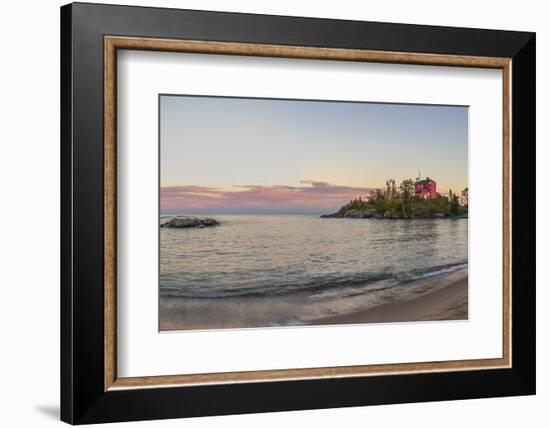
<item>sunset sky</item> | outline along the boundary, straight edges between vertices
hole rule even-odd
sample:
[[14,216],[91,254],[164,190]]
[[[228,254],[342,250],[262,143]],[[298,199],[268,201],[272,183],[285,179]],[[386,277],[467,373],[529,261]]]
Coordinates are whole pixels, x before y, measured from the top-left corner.
[[161,212],[218,213],[322,213],[336,210],[351,199],[375,188],[383,187],[386,178],[394,178],[398,183],[407,178],[416,178],[418,172],[435,180],[441,194],[451,189],[458,192],[468,185],[468,107],[314,101],[178,96],[164,96],[160,97],[160,156]]

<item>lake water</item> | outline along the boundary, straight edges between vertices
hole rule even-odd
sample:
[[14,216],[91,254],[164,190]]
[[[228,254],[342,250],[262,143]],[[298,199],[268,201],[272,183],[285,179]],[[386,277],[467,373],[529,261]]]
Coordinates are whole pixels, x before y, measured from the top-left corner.
[[[205,313],[205,308],[217,307],[216,313],[227,317],[240,316],[234,305],[260,305],[258,311],[271,310],[275,307],[285,308],[272,315],[273,320],[266,320],[266,325],[275,325],[291,318],[298,320],[316,315],[316,310],[338,312],[338,301],[349,303],[353,296],[381,295],[379,291],[405,285],[413,280],[464,268],[468,261],[468,221],[464,219],[381,220],[373,219],[322,219],[317,216],[299,215],[213,215],[222,225],[200,229],[160,229],[160,294],[162,298],[178,297],[188,302],[187,310]],[[224,302],[230,302],[228,307],[222,306]],[[195,315],[187,313],[188,318]]]

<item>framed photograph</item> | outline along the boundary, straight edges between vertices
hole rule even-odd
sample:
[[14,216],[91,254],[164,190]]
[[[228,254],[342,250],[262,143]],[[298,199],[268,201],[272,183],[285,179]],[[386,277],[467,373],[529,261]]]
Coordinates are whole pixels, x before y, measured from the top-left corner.
[[61,418],[75,424],[535,394],[535,37],[534,33],[75,3],[61,8],[61,223]]

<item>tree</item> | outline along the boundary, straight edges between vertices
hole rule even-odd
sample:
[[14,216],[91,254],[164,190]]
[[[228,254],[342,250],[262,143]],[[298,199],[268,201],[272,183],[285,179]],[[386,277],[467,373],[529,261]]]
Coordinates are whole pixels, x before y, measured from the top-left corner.
[[414,188],[414,183],[412,179],[406,179],[405,181],[404,179],[400,185],[400,190],[403,195],[411,196],[413,194]]
[[[468,214],[468,206],[460,206],[458,196],[450,189],[447,196],[438,195],[433,199],[423,199],[415,197],[414,192],[414,181],[410,179],[405,179],[397,187],[394,179],[388,179],[385,183],[385,187],[377,190],[370,196],[368,200],[364,200],[360,197],[352,200],[345,208],[351,210],[365,211],[391,218],[430,218],[441,214],[447,216]],[[467,196],[468,188],[461,191],[462,196]]]
[[465,199],[465,205],[468,205],[469,198],[468,195],[468,187],[466,187],[466,188],[462,190],[461,194]]
[[450,191],[450,200],[451,204],[450,207],[450,211],[452,215],[458,215],[460,206],[459,204],[459,200],[456,194],[455,194]]
[[403,216],[407,217],[412,216],[412,209],[411,198],[413,193],[414,187],[414,182],[410,179],[406,179],[401,182],[400,186],[402,205],[401,203],[402,212]]

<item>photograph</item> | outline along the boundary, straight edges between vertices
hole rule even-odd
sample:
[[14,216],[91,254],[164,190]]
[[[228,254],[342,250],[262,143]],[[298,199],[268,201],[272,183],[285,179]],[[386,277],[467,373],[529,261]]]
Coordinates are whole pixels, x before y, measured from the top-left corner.
[[[494,415],[502,427],[522,425],[525,415],[540,418],[546,397],[537,388],[550,372],[539,369],[541,310],[537,264],[541,232],[535,220],[548,210],[536,204],[537,184],[549,182],[538,175],[537,78],[537,48],[546,36],[542,15],[527,7],[459,7],[449,12],[428,4],[410,8],[378,3],[363,7],[298,7],[245,5],[141,4],[72,3],[47,7],[38,1],[35,12],[6,22],[22,41],[6,44],[17,52],[8,89],[15,97],[11,110],[21,113],[5,146],[20,151],[4,158],[14,185],[5,187],[13,219],[6,220],[10,252],[22,252],[21,263],[8,263],[6,325],[23,322],[7,331],[21,351],[5,354],[19,360],[51,345],[57,348],[27,367],[9,362],[8,388],[24,398],[9,408],[7,426],[115,423],[179,424],[178,418],[216,423],[250,420],[249,426],[300,425],[326,427],[355,421],[387,424],[388,408],[396,421],[427,428],[425,414],[444,421],[452,405],[457,427],[475,424],[480,415]],[[22,317],[20,301],[31,304],[32,317]],[[35,380],[30,395],[20,373]],[[21,227],[36,223],[39,206],[42,228]],[[40,49],[20,49],[34,44],[39,32]],[[42,63],[40,79],[28,77]],[[21,332],[33,332],[33,340],[22,339]],[[16,30],[22,24],[38,32]]]
[[468,320],[468,106],[405,104],[291,99],[276,99],[160,94],[159,103],[160,198],[159,331],[461,320]]

